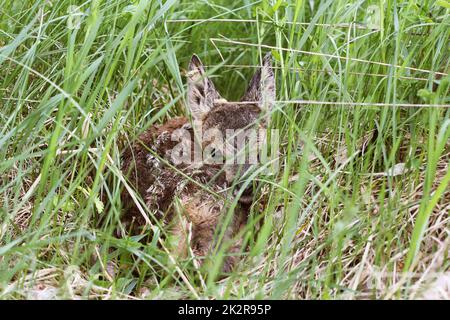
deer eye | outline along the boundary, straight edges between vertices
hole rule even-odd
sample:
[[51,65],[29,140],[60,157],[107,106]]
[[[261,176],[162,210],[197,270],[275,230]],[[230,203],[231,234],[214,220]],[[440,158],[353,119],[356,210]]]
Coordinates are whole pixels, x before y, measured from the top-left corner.
[[213,148],[212,147],[211,152],[210,154],[212,158],[215,158],[217,156],[221,156],[221,151],[219,149]]

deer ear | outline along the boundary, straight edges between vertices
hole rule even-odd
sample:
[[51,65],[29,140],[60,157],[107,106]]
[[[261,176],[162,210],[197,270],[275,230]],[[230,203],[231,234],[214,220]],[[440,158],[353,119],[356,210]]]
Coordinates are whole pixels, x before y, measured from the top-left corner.
[[243,97],[240,101],[253,101],[257,102],[259,107],[265,112],[269,112],[273,107],[275,100],[275,82],[274,73],[272,67],[272,56],[270,52],[265,55],[261,68],[255,73],[255,74],[251,80],[247,90]]
[[206,75],[203,64],[195,53],[190,60],[187,76],[188,80],[188,91],[187,96],[188,107],[194,119],[201,120],[203,115],[210,111],[214,104],[214,100],[220,99],[220,95],[216,90],[213,83]]

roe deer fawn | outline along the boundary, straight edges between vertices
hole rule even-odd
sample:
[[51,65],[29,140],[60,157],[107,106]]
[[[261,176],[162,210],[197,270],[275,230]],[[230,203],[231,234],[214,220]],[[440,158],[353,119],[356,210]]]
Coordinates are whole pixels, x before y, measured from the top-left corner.
[[[223,144],[208,144],[205,138],[206,133],[213,131],[224,137],[228,130],[242,132],[248,129],[266,128],[269,113],[275,98],[275,86],[274,75],[271,64],[272,55],[268,54],[264,57],[262,65],[253,77],[246,92],[240,102],[228,102],[219,95],[212,82],[206,75],[203,65],[196,55],[191,58],[187,75],[188,81],[187,101],[193,124],[185,117],[174,118],[161,125],[152,126],[145,132],[124,152],[122,171],[127,177],[130,184],[141,196],[149,210],[168,227],[169,233],[176,241],[174,252],[179,256],[186,256],[189,246],[196,256],[206,257],[215,244],[215,233],[222,225],[224,216],[227,211],[227,197],[230,187],[252,167],[250,163],[235,163],[215,161],[228,150],[240,151],[230,139]],[[242,241],[234,238],[246,224],[249,210],[253,197],[251,187],[241,191],[230,222],[224,229],[223,240],[232,242],[226,253],[231,253],[224,259],[223,272],[230,272],[238,260],[237,255],[241,249]],[[127,228],[144,226],[146,220],[127,190],[123,190],[121,197],[124,209],[123,222]],[[186,137],[184,146],[188,154],[188,160],[193,160],[189,152],[198,147],[203,155],[209,153],[213,161],[179,161],[176,150],[180,145],[179,139],[173,137],[181,131]],[[236,196],[235,192],[231,198]]]

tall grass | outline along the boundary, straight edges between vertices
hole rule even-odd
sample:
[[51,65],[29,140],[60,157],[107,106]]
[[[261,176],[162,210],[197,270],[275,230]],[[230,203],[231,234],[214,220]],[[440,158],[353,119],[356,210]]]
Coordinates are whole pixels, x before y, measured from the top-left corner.
[[[448,1],[363,1],[182,1],[118,0],[4,1],[0,1],[0,291],[1,299],[32,298],[287,298],[334,299],[435,297],[443,280],[449,281],[449,241],[450,77],[450,5]],[[147,127],[185,113],[185,70],[192,53],[198,54],[207,66],[219,91],[230,100],[238,100],[267,50],[274,55],[277,83],[277,105],[271,117],[271,126],[280,130],[280,169],[275,176],[257,176],[256,196],[244,237],[247,248],[242,250],[243,259],[232,274],[223,279],[217,278],[217,266],[209,270],[198,270],[191,259],[179,259],[165,249],[164,228],[153,224],[149,241],[140,241],[142,237],[114,237],[121,212],[120,193],[127,183],[120,170],[120,151]],[[439,292],[449,299],[450,292]]]

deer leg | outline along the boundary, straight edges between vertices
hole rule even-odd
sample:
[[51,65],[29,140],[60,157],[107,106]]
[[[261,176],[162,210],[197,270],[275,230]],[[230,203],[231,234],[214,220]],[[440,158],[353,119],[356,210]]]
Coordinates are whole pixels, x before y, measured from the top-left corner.
[[[193,244],[192,248],[195,255],[203,258],[207,256],[211,251],[213,247],[214,241],[214,236],[215,232],[214,225],[208,224],[203,225],[201,224],[195,226],[193,230]],[[205,259],[200,259],[200,265],[203,265]]]
[[181,216],[182,215],[177,215],[174,219],[171,224],[169,235],[168,243],[171,251],[176,257],[180,258],[184,258],[187,256],[189,243],[189,238],[188,240],[189,234],[190,224],[185,217]]

